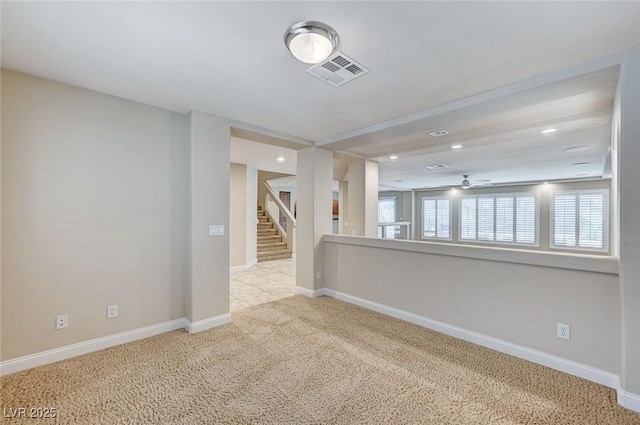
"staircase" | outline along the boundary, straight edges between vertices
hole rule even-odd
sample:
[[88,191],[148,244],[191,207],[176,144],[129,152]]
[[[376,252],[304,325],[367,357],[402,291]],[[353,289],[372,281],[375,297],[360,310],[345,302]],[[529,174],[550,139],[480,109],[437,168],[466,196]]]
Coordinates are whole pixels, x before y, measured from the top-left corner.
[[277,231],[274,225],[261,206],[258,206],[257,213],[258,219],[259,221],[257,225],[257,261],[260,262],[286,258],[291,258],[291,251],[287,249],[287,243],[283,241],[282,236]]

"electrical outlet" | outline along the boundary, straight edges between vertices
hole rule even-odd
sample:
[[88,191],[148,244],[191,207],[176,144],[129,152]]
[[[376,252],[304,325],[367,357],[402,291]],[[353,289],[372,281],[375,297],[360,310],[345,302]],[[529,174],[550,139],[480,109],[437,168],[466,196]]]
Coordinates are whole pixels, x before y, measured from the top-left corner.
[[118,314],[118,306],[116,305],[109,305],[107,308],[107,319],[116,318]]
[[56,330],[59,330],[64,329],[68,327],[68,315],[64,314],[66,315],[62,315],[56,316]]
[[321,279],[322,275],[322,272],[321,271],[317,271],[316,274],[316,279],[319,279],[317,280]]
[[570,330],[570,326],[565,324],[562,324],[558,323],[557,326],[557,337],[561,339],[569,340],[571,339]]

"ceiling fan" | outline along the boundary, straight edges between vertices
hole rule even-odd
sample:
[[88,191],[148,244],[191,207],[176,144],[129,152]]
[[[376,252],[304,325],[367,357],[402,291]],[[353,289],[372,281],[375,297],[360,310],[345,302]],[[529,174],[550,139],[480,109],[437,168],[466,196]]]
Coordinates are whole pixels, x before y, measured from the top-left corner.
[[461,188],[463,189],[467,189],[471,187],[471,184],[469,180],[468,179],[469,175],[467,174],[463,174],[463,179],[460,185]]
[[472,184],[469,179],[469,174],[462,174],[463,180],[459,184],[447,185],[441,185],[441,187],[468,189],[474,187],[478,187],[482,186],[491,185],[490,180],[478,180]]

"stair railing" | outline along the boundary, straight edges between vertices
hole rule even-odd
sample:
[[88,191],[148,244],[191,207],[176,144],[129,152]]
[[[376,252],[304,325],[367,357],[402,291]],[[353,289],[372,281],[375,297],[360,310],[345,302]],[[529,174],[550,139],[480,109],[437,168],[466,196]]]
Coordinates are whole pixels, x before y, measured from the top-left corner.
[[[264,204],[266,213],[274,224],[278,232],[287,243],[287,249],[295,252],[294,248],[296,228],[296,220],[291,212],[282,201],[267,181],[263,181],[266,190]],[[279,216],[281,212],[286,219],[286,231],[280,224]]]

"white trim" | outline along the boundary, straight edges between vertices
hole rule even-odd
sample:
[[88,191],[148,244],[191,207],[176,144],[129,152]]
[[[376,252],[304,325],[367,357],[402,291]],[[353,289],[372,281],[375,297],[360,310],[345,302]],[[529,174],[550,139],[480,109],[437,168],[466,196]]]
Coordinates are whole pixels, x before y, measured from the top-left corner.
[[231,317],[230,313],[226,313],[221,315],[201,320],[194,322],[189,322],[186,318],[184,328],[190,333],[195,333],[210,329],[230,322],[231,321]]
[[184,318],[174,320],[104,337],[94,339],[29,355],[5,361],[0,363],[0,376],[6,375],[35,367],[67,359],[114,346],[146,338],[170,331],[184,328],[187,322]]
[[[488,348],[555,369],[614,389],[618,389],[618,375],[569,360],[565,359],[502,340],[424,317],[398,309],[326,288],[324,288],[323,294],[359,306],[421,326]],[[628,401],[632,404],[640,402],[640,397],[636,400]]]
[[257,259],[255,259],[244,265],[235,266],[231,266],[230,269],[230,273],[234,273],[248,270],[257,264]]
[[633,394],[625,391],[619,388],[617,390],[617,400],[620,405],[626,408],[640,413],[640,395]]
[[326,295],[327,288],[322,288],[315,290],[311,290],[303,287],[297,286],[296,285],[295,290],[296,294],[302,295],[308,297],[313,298]]

